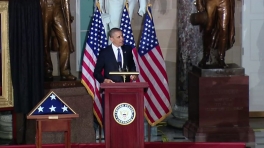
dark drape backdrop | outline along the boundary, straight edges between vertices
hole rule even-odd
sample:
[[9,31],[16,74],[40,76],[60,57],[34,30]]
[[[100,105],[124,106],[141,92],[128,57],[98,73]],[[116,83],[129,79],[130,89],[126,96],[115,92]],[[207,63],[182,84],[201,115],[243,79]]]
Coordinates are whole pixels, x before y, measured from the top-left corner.
[[9,0],[9,40],[10,52],[11,74],[14,91],[14,103],[15,111],[20,113],[24,113],[26,114],[42,99],[44,91],[43,85],[44,81],[43,70],[43,32],[40,2],[39,0]]

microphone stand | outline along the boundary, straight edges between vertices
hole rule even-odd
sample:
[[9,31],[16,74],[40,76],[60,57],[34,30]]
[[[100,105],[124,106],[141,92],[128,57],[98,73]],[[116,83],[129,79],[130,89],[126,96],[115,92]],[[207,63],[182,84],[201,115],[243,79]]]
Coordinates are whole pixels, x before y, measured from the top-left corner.
[[117,72],[109,72],[110,75],[118,75],[123,77],[124,82],[124,84],[126,80],[126,76],[133,75],[139,75],[139,72],[128,72],[128,68],[127,65],[125,70],[122,70],[119,65],[119,71]]

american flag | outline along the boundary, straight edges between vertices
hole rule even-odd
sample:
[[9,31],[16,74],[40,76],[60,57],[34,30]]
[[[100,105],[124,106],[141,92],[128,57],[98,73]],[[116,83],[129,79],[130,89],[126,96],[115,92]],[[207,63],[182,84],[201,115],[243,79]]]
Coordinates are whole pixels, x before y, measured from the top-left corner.
[[31,111],[30,115],[44,115],[61,114],[75,114],[75,112],[61,99],[53,92],[50,92],[36,107],[33,111]]
[[102,103],[102,99],[99,91],[100,87],[100,83],[94,78],[93,74],[95,66],[96,61],[99,54],[100,49],[102,49],[106,48],[108,43],[104,27],[102,21],[101,14],[97,4],[97,8],[93,14],[92,23],[89,31],[90,31],[87,39],[86,46],[84,53],[82,67],[82,78],[81,82],[86,88],[88,92],[92,97],[94,99],[93,106],[93,111],[100,125],[102,126],[103,116]]
[[122,30],[124,39],[124,44],[126,45],[130,45],[132,48],[133,54],[133,58],[136,66],[137,72],[138,70],[137,54],[137,50],[135,44],[133,33],[132,29],[129,15],[128,10],[128,3],[126,3],[124,7],[121,19],[120,29]]
[[168,84],[168,80],[165,66],[165,62],[157,39],[153,20],[150,6],[148,6],[146,16],[144,20],[144,24],[142,33],[140,41],[138,53],[139,55],[138,60],[140,69],[139,82],[148,82],[149,88],[147,92],[144,97],[145,98],[144,102],[145,106],[145,114],[149,123],[153,126],[163,120],[166,116],[170,114],[172,110],[171,108],[169,92]]

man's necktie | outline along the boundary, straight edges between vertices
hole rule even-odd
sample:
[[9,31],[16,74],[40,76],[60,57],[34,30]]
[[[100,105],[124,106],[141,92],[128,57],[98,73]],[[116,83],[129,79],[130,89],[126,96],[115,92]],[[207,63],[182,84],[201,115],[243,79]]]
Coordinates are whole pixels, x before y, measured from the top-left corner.
[[122,59],[120,51],[120,48],[116,49],[118,50],[117,61],[119,65],[120,69],[122,66]]

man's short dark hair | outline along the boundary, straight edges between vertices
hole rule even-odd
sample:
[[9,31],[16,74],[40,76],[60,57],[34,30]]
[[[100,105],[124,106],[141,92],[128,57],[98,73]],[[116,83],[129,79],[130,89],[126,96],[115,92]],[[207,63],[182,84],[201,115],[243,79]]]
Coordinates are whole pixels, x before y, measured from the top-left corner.
[[111,38],[115,32],[120,32],[118,31],[122,32],[122,30],[118,28],[112,28],[109,32],[108,34]]

